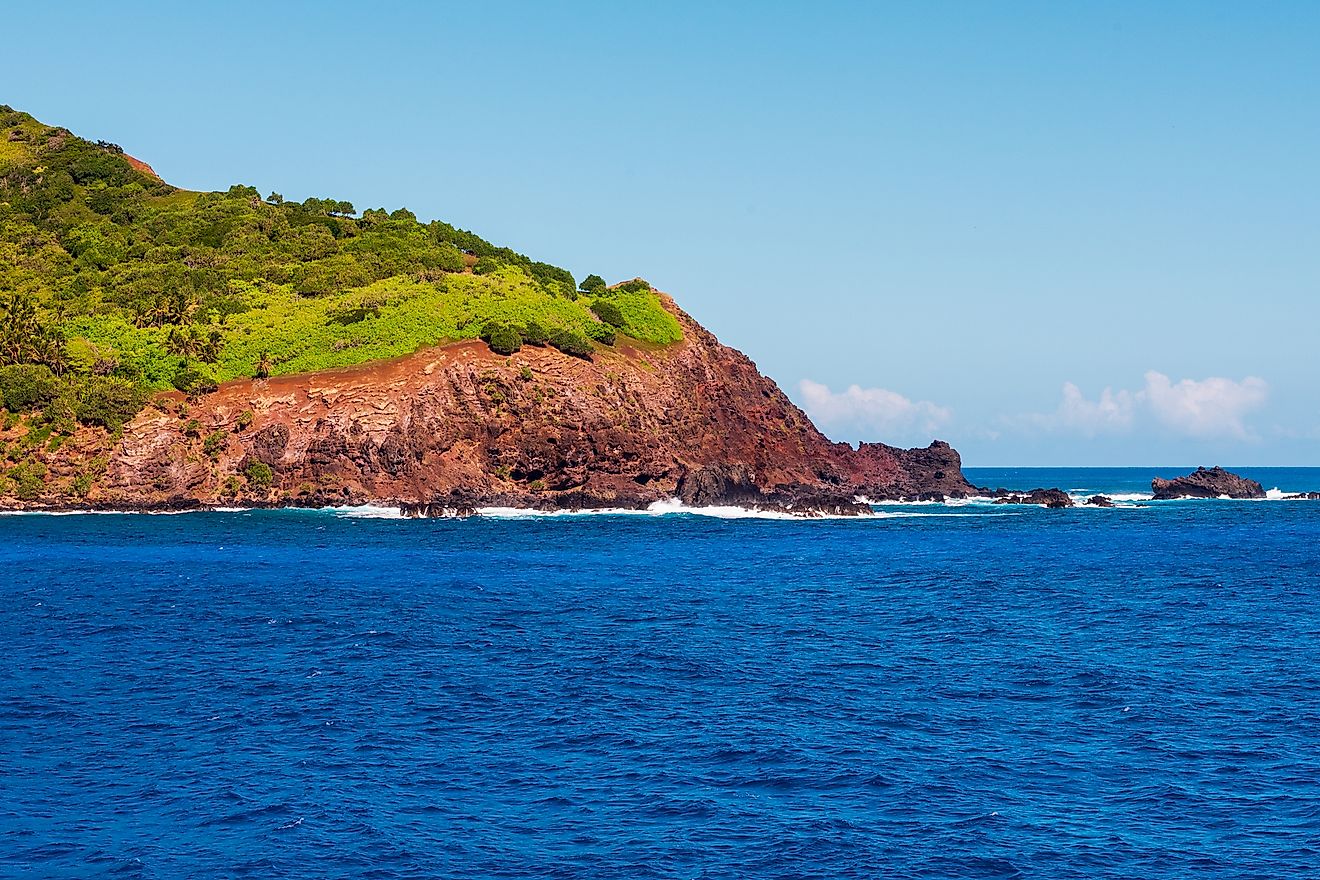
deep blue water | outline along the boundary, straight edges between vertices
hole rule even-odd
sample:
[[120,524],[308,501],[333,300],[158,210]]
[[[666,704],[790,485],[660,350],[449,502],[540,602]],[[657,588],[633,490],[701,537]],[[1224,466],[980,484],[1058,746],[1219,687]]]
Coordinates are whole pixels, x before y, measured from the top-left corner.
[[[169,516],[0,516],[0,877],[403,877],[786,878],[793,877],[1310,878],[1320,873],[1320,502],[1203,502],[1059,511],[982,505],[890,507],[875,521],[725,520],[687,515],[448,521],[353,518],[329,512],[210,513]],[[975,473],[978,483],[1138,492],[1152,472]],[[1265,483],[1320,490],[1320,471],[1291,471]]]

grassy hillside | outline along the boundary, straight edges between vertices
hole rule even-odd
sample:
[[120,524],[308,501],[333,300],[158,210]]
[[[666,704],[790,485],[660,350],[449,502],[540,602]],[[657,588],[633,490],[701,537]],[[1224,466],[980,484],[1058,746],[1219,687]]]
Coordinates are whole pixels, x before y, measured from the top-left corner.
[[609,288],[595,275],[578,284],[569,271],[531,259],[443,222],[420,223],[408,209],[355,211],[346,201],[313,198],[297,203],[241,185],[214,194],[180,190],[135,167],[116,145],[86,140],[0,105],[0,400],[9,411],[42,411],[57,431],[79,421],[117,426],[154,391],[172,387],[198,394],[227,379],[306,372],[406,354],[443,341],[482,337],[503,354],[526,344],[549,344],[575,356],[589,356],[596,346],[614,344],[618,334],[661,345],[681,339],[681,330],[649,285],[638,280]]

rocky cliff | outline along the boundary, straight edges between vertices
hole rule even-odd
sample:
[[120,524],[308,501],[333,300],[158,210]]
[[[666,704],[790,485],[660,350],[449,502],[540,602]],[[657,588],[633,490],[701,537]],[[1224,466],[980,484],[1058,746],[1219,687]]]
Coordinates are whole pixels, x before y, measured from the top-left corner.
[[637,507],[675,496],[692,505],[728,504],[810,511],[866,512],[854,496],[882,499],[970,495],[976,490],[962,476],[958,453],[942,441],[912,451],[871,443],[856,448],[828,441],[796,406],[742,354],[723,345],[665,297],[664,304],[681,322],[685,340],[665,347],[626,342],[597,352],[589,362],[549,348],[526,347],[509,357],[494,354],[483,342],[469,341],[425,350],[402,359],[307,375],[236,381],[191,401],[177,394],[161,395],[114,439],[99,429],[84,428],[59,448],[41,453],[47,471],[40,490],[0,499],[4,508],[172,508],[237,505],[396,505],[417,513],[460,512],[484,505],[548,508]]

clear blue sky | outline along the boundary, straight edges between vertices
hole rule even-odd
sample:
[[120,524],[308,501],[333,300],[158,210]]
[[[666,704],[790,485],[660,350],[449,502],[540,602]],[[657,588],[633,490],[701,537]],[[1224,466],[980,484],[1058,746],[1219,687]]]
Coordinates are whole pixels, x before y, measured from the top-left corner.
[[1320,3],[426,3],[21,4],[7,9],[0,100],[88,136],[117,141],[178,186],[216,189],[241,181],[291,197],[328,196],[445,219],[578,274],[649,278],[728,343],[746,351],[835,437],[924,444],[934,434],[955,442],[968,464],[1320,464]]

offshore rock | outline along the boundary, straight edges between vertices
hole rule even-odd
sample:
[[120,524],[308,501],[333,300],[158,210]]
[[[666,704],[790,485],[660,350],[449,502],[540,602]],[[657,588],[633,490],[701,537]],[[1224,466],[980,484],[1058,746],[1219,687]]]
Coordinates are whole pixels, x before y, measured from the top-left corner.
[[1151,482],[1155,500],[1168,500],[1182,498],[1212,498],[1225,497],[1237,499],[1257,499],[1266,497],[1266,492],[1259,482],[1247,479],[1216,466],[1210,469],[1200,467],[1191,474],[1170,480],[1157,477]]
[[1094,495],[1087,499],[1086,504],[1092,506],[1107,508],[1111,508],[1115,507],[1114,502],[1107,496],[1098,494]]
[[1069,508],[1075,506],[1072,497],[1062,490],[1057,488],[1037,488],[1024,493],[1008,492],[1004,494],[1005,490],[998,490],[994,504],[1020,504],[1037,505],[1055,509]]
[[[415,516],[463,516],[488,506],[546,509],[640,508],[676,497],[690,506],[727,505],[794,513],[866,514],[870,508],[857,500],[967,497],[977,492],[963,476],[958,452],[942,441],[911,451],[873,442],[852,446],[831,442],[746,356],[721,344],[667,298],[661,298],[683,327],[684,340],[664,347],[624,340],[583,360],[531,345],[506,358],[476,340],[425,349],[403,358],[319,373],[235,381],[187,403],[179,393],[161,394],[114,439],[101,429],[83,428],[56,449],[39,453],[48,473],[37,497],[0,494],[0,508],[148,508],[391,505]],[[204,446],[204,438],[217,432],[225,441]]]

